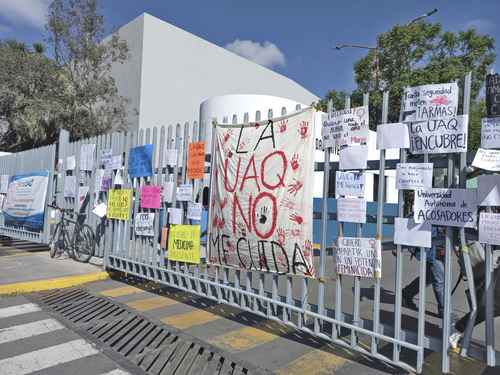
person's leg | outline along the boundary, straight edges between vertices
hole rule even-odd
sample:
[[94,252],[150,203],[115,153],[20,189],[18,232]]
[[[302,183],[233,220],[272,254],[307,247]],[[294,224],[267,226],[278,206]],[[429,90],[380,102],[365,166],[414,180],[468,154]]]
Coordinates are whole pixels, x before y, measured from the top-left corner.
[[[420,278],[417,276],[411,283],[402,289],[403,305],[413,309],[417,309],[417,307],[413,300],[416,295],[419,294],[419,288]],[[432,275],[430,269],[429,264],[427,264],[426,271],[426,285],[429,285],[431,283]]]
[[444,312],[444,265],[443,261],[438,259],[434,259],[433,261],[428,264],[428,268],[430,268],[432,276],[432,283],[433,289],[438,306],[438,312],[440,317],[442,317]]

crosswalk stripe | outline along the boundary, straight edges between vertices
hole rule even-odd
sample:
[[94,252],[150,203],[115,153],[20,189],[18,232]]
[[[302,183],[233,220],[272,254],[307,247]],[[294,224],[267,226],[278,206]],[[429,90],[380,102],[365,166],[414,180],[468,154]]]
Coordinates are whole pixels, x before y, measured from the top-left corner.
[[6,318],[23,314],[25,314],[33,312],[41,311],[41,308],[37,305],[33,303],[29,303],[25,304],[13,306],[12,306],[0,309],[0,318]]
[[23,375],[72,361],[78,359],[97,354],[100,352],[83,339],[76,340],[23,354],[0,360],[0,367],[2,375]]
[[116,369],[109,372],[107,372],[105,373],[100,375],[129,375],[131,374],[127,372],[120,369]]
[[51,332],[66,328],[61,324],[53,319],[46,319],[38,321],[6,328],[0,329],[0,344],[14,341],[27,338],[38,335]]

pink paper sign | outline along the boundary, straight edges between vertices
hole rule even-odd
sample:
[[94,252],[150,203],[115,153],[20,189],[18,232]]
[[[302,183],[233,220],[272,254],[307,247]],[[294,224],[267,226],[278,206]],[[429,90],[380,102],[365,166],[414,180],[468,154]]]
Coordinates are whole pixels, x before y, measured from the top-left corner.
[[150,208],[159,209],[161,206],[161,187],[153,185],[146,185],[141,188],[141,208]]

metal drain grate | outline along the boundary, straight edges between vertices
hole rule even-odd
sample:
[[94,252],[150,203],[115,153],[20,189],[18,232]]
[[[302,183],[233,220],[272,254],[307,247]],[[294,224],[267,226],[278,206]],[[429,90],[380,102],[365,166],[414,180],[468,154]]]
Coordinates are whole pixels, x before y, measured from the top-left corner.
[[104,297],[96,296],[83,289],[64,289],[38,295],[37,300],[57,314],[98,342],[118,353],[148,374],[159,375],[175,374],[180,375],[189,374],[198,375],[205,374],[209,375],[216,374],[224,375],[263,374],[262,370],[252,369],[247,365],[239,364],[201,342],[196,342],[193,338],[185,337],[181,334],[168,331],[166,327],[145,318]]

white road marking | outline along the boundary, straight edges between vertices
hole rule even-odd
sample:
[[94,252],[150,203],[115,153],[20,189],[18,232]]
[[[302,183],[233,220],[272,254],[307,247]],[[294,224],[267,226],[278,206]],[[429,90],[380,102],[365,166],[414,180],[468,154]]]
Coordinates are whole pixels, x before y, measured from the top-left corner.
[[38,335],[51,332],[66,328],[61,324],[53,319],[46,319],[38,321],[6,328],[0,329],[0,344],[14,341],[27,338]]
[[129,375],[131,374],[127,372],[120,369],[116,369],[109,372],[107,372],[105,373],[100,375]]
[[41,311],[41,308],[37,305],[33,303],[29,303],[25,304],[13,306],[12,306],[0,309],[0,318],[6,318],[23,314],[25,314],[33,312]]
[[92,355],[98,354],[99,351],[83,339],[76,340],[23,354],[16,356],[0,360],[0,369],[2,375],[23,375],[75,360]]

